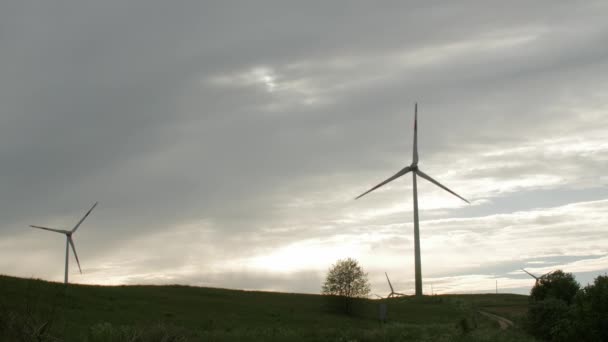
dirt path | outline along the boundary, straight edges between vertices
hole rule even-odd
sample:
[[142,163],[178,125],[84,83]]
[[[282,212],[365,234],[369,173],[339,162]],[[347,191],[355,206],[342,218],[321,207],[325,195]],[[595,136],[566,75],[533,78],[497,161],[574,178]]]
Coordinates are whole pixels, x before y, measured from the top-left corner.
[[479,313],[485,316],[498,322],[500,326],[501,330],[505,330],[514,325],[515,324],[511,321],[503,317],[497,315],[482,311],[479,311]]

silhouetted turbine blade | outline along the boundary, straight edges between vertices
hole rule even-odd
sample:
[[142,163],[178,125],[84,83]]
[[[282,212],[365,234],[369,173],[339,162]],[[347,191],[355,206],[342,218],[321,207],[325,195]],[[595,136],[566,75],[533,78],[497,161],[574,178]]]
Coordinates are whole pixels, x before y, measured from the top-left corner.
[[369,193],[386,184],[404,175],[410,171],[411,171],[411,167],[407,166],[391,177],[386,180],[375,186],[369,190],[358,196],[354,199],[358,199]]
[[522,269],[523,271],[532,277],[538,280],[538,277],[537,277],[524,269]]
[[83,217],[76,225],[72,230],[72,232],[75,232],[82,223],[92,211],[96,206],[97,206],[98,202],[95,202],[95,203]]
[[391,294],[395,292],[394,291],[392,285],[388,276],[386,272],[385,271],[385,275],[389,284],[389,286],[391,290]]
[[414,133],[413,152],[413,164],[415,165],[417,164],[419,159],[418,155],[417,142],[417,103],[415,103],[415,114],[414,129]]
[[68,237],[68,241],[70,245],[71,246],[74,253],[75,258],[77,262],[77,264],[79,268],[80,273],[82,274],[81,268],[75,247],[74,243],[71,237],[69,235]]
[[470,202],[464,198],[454,192],[448,188],[438,182],[431,177],[420,170],[417,170],[416,173],[421,177],[431,182],[447,191],[466,202],[470,204]]
[[50,231],[65,234],[70,232],[66,230],[64,230],[56,229],[44,227],[32,225],[30,225],[30,227],[35,228],[46,230]]

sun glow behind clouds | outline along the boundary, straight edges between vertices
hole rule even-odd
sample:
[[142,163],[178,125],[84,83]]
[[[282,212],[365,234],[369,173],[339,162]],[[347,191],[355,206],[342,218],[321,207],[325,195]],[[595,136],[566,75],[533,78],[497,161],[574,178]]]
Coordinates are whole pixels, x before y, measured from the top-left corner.
[[359,242],[346,239],[342,239],[338,237],[327,241],[322,241],[318,239],[297,242],[287,246],[279,248],[269,254],[262,255],[251,258],[245,261],[246,266],[256,269],[273,272],[287,272],[285,273],[314,269],[318,270],[327,268],[329,263],[334,262],[339,259],[360,255],[365,247]]
[[250,69],[245,72],[238,73],[227,75],[220,75],[213,78],[209,81],[213,84],[224,86],[240,86],[263,85],[268,92],[272,93],[276,89],[277,85],[276,81],[277,77],[276,73],[272,68],[259,66]]
[[266,112],[284,112],[290,108],[305,106],[314,106],[326,104],[330,102],[318,85],[306,74],[301,74],[290,72],[289,68],[283,68],[280,66],[256,66],[243,70],[239,70],[229,73],[217,75],[205,81],[214,86],[219,86],[223,88],[237,88],[246,87],[254,89],[262,87],[269,96],[265,98],[266,103],[259,108]]

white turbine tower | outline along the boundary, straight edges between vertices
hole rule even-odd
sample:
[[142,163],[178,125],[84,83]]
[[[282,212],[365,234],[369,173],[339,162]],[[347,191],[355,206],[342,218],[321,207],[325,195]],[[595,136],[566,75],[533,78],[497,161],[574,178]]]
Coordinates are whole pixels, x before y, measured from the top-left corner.
[[415,292],[416,296],[422,296],[422,288],[421,265],[420,250],[419,227],[418,205],[417,190],[417,175],[423,178],[445,190],[457,197],[468,203],[468,201],[443,185],[428,175],[421,171],[418,167],[417,130],[417,102],[415,108],[414,134],[413,145],[413,158],[412,163],[401,170],[394,175],[355,198],[360,198],[369,193],[394,180],[406,174],[411,171],[413,176],[414,222],[415,255]]
[[80,273],[82,273],[78,257],[76,251],[74,242],[72,236],[87,217],[97,205],[97,201],[82,218],[71,230],[64,230],[44,227],[40,226],[30,225],[30,227],[41,229],[63,234],[66,236],[66,244],[65,267],[65,272],[64,283],[66,284],[68,283],[69,247],[71,247],[74,253],[75,258],[77,262]]

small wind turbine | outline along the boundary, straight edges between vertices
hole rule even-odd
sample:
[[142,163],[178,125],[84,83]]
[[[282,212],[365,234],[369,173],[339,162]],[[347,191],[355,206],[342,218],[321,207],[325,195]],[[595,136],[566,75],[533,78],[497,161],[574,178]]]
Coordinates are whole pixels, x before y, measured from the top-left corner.
[[35,228],[41,229],[63,234],[66,236],[66,245],[65,268],[65,272],[64,283],[67,284],[68,282],[68,273],[69,247],[71,247],[74,253],[75,258],[77,262],[80,273],[82,273],[79,261],[72,236],[83,222],[96,206],[97,206],[98,202],[96,202],[82,218],[71,230],[64,230],[44,227],[40,226],[30,225],[30,227]]
[[468,201],[443,185],[428,175],[421,171],[418,167],[417,130],[417,102],[415,108],[414,134],[413,149],[413,158],[412,163],[401,170],[394,175],[355,198],[360,198],[369,193],[394,180],[406,174],[411,171],[413,176],[414,222],[415,255],[415,292],[416,296],[422,296],[422,287],[421,264],[420,250],[419,227],[418,209],[417,186],[417,175],[423,178],[445,190],[457,197],[468,203]]
[[539,281],[539,280],[548,275],[554,272],[552,271],[544,274],[539,277],[529,272],[522,268],[522,270],[533,278],[535,279],[535,286],[537,286]]
[[405,294],[395,292],[388,276],[386,272],[385,271],[385,275],[387,279],[391,291],[387,298],[390,298],[398,296],[405,296]]

